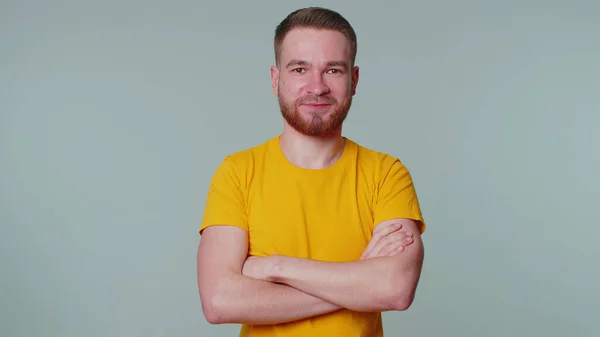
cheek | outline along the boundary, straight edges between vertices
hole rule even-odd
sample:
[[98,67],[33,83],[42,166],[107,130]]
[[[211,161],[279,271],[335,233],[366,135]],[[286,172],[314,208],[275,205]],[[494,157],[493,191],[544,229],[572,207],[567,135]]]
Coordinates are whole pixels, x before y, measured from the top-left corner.
[[285,93],[290,94],[295,94],[300,93],[305,86],[305,85],[302,81],[298,80],[291,81],[283,79],[280,83],[280,90]]
[[333,82],[328,85],[333,95],[340,96],[344,97],[350,94],[352,89],[351,87],[351,83],[350,83],[346,81],[337,81]]

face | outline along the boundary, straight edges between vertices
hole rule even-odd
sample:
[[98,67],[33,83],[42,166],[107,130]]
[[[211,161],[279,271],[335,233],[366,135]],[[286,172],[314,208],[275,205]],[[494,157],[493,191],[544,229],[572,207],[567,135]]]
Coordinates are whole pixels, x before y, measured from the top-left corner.
[[281,46],[278,65],[271,68],[271,74],[273,90],[279,101],[281,112],[286,122],[299,133],[310,136],[325,136],[339,130],[349,111],[358,80],[358,67],[351,67],[351,45],[342,33],[331,30],[319,30],[307,28],[295,28],[287,34]]

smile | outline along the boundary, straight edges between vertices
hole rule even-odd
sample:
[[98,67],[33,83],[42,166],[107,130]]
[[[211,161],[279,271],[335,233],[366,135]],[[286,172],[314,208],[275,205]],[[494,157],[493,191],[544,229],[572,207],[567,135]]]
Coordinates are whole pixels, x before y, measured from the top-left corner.
[[316,103],[311,103],[307,104],[302,104],[304,105],[313,108],[324,108],[330,106],[330,104]]

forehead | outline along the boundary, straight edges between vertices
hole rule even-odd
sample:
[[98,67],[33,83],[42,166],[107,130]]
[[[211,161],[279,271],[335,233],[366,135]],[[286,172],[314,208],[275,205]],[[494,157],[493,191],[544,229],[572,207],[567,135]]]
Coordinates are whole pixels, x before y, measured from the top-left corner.
[[290,60],[294,59],[312,62],[349,61],[351,53],[351,46],[345,35],[338,31],[321,29],[305,28],[295,28],[288,33],[282,42],[280,52],[281,63],[285,65]]

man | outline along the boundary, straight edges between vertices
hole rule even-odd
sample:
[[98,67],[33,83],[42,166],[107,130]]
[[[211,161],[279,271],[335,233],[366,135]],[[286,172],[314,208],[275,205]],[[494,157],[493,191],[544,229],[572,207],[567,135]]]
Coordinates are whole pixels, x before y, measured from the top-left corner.
[[200,231],[202,237],[198,250],[198,286],[205,318],[212,324],[243,323],[240,336],[370,336],[383,336],[381,312],[407,309],[412,303],[420,276],[423,257],[423,245],[420,236],[426,229],[409,171],[397,158],[361,146],[342,135],[342,125],[349,110],[358,82],[358,68],[355,64],[356,36],[350,24],[336,12],[321,8],[305,8],[292,13],[276,28],[275,41],[276,65],[271,68],[272,88],[277,96],[285,123],[282,134],[256,146],[227,156],[219,166],[211,181]]

